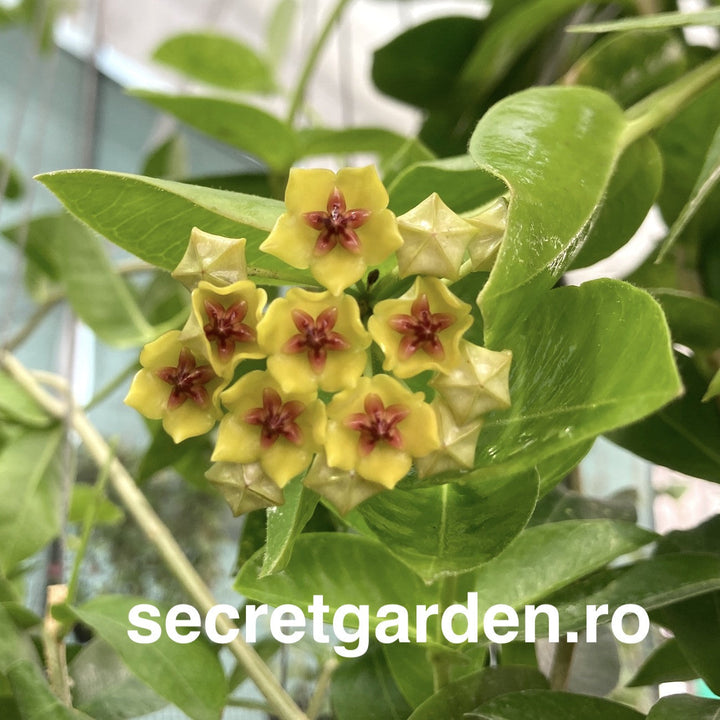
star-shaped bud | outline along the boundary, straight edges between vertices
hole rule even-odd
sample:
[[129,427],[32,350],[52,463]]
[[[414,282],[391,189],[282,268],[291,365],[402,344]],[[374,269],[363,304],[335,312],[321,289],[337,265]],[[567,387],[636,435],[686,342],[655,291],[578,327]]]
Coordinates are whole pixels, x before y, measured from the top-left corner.
[[165,430],[176,443],[193,436],[201,435],[209,431],[220,417],[219,394],[228,381],[217,375],[204,357],[195,353],[182,342],[179,331],[171,331],[145,346],[140,355],[141,370],[135,375],[125,402],[146,417],[152,419],[161,419]]
[[274,300],[258,325],[258,339],[261,347],[268,355],[268,368],[286,393],[320,389],[330,392],[353,386],[364,370],[367,362],[366,351],[372,340],[362,325],[359,308],[355,300],[349,295],[334,296],[328,292],[311,292],[298,288],[291,288],[285,297]]
[[402,244],[395,217],[387,208],[388,195],[373,166],[362,168],[345,168],[336,173],[321,169],[291,169],[285,196],[286,212],[278,220],[269,236],[260,248],[299,269],[309,268],[318,282],[336,296],[362,277],[368,266],[379,265]]
[[235,367],[241,359],[265,357],[257,341],[257,329],[267,298],[265,291],[256,287],[252,281],[242,280],[224,287],[218,287],[202,281],[192,293],[192,313],[182,333],[182,340],[208,357],[216,373],[231,378]]
[[211,460],[245,464],[258,462],[265,473],[280,487],[284,487],[290,480],[308,467],[314,453],[320,449],[324,440],[326,420],[325,407],[317,398],[315,393],[285,393],[273,377],[267,371],[253,371],[243,376],[222,395],[222,402],[230,411],[220,422],[216,447]]
[[477,419],[463,425],[458,425],[452,412],[445,402],[437,397],[431,402],[438,422],[440,441],[439,449],[422,458],[418,458],[415,463],[419,476],[423,478],[450,470],[463,469],[471,469],[474,465],[477,442],[483,423],[483,419]]
[[219,462],[213,464],[205,474],[210,483],[217,488],[230,507],[235,517],[254,510],[284,505],[284,495],[282,489],[270,478],[266,475],[258,463],[242,464]]
[[171,275],[190,290],[194,289],[200,281],[206,281],[217,286],[229,285],[247,279],[245,248],[246,242],[245,238],[235,239],[207,233],[197,228],[193,228],[185,254]]
[[376,375],[371,378],[362,377],[355,388],[339,392],[327,406],[328,422],[325,448],[328,466],[347,471],[355,471],[364,479],[391,488],[410,470],[413,458],[423,457],[439,446],[437,422],[433,410],[424,400],[423,393],[412,393],[399,382],[387,375]]
[[410,377],[426,370],[449,372],[460,362],[459,344],[462,336],[472,323],[469,305],[461,301],[438,279],[418,277],[410,291],[400,298],[382,301],[375,306],[373,314],[368,323],[369,332],[385,354],[383,369],[403,378]]
[[331,502],[343,516],[365,500],[386,489],[383,485],[366,480],[353,470],[344,470],[328,466],[324,453],[318,453],[303,480],[303,484],[316,492]]
[[505,233],[508,204],[505,198],[501,196],[484,210],[475,216],[467,218],[468,223],[474,226],[475,234],[468,245],[472,271],[486,271],[491,270],[496,258]]
[[451,210],[442,200],[437,193],[433,193],[420,204],[397,219],[403,244],[397,251],[398,266],[400,277],[418,274],[447,278],[454,280],[459,279],[459,270],[469,242],[477,235],[477,228]]
[[494,351],[463,341],[461,346],[462,362],[446,375],[439,375],[431,380],[430,384],[440,395],[452,412],[458,425],[464,425],[493,410],[510,408],[509,375],[513,354],[509,351]]

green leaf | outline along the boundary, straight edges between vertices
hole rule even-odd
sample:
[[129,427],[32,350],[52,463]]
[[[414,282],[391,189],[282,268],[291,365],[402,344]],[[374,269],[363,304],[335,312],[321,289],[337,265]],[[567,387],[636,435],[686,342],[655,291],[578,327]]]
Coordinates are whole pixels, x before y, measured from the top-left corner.
[[661,186],[662,178],[662,158],[655,142],[650,138],[644,137],[629,146],[621,156],[609,183],[606,195],[584,243],[572,263],[572,267],[587,267],[607,257],[623,246],[635,233],[645,219],[656,198]]
[[42,548],[60,532],[59,481],[55,455],[62,436],[61,429],[27,431],[5,446],[0,453],[0,497],[4,498],[0,506],[0,571],[6,575],[21,562]]
[[677,79],[686,69],[688,64],[686,46],[675,33],[665,32],[638,31],[604,38],[593,44],[565,75],[562,80],[566,84],[593,86],[607,92],[623,107],[627,108],[653,91]]
[[281,506],[268,508],[267,513],[267,543],[260,578],[279,572],[285,568],[290,560],[296,540],[312,516],[320,496],[312,490],[305,487],[300,478],[295,479],[284,488],[285,504]]
[[711,352],[720,347],[720,302],[707,297],[679,290],[661,288],[657,289],[648,289],[660,303],[664,311],[670,327],[673,340],[694,350],[699,350]]
[[697,678],[697,674],[690,666],[677,640],[673,638],[666,641],[656,649],[646,660],[627,684],[630,687],[639,687],[659,684],[666,682],[688,681]]
[[707,390],[703,396],[702,401],[705,402],[720,395],[720,368],[715,374],[710,383]]
[[720,180],[720,125],[715,133],[699,176],[688,201],[674,222],[658,253],[658,260],[661,260],[708,198]]
[[390,674],[380,645],[373,644],[368,652],[361,657],[344,663],[333,673],[331,688],[331,704],[337,720],[374,720],[378,718],[385,720],[405,720],[412,711],[395,684]]
[[19,630],[3,602],[0,606],[0,676],[7,674],[8,669],[19,660],[26,660],[34,663],[38,662],[37,653],[28,635]]
[[172,180],[178,180],[183,178],[187,175],[188,167],[188,149],[184,138],[180,133],[175,133],[152,150],[145,160],[141,175]]
[[538,502],[529,524],[531,526],[568,520],[609,519],[634,523],[637,519],[635,504],[637,499],[635,490],[621,491],[610,497],[603,499],[589,497],[581,493],[561,487],[556,487]]
[[282,172],[287,171],[297,157],[296,140],[291,128],[276,117],[255,107],[230,100],[214,97],[183,95],[171,95],[135,89],[130,94],[141,99],[162,110],[171,114],[192,127],[220,141],[256,157],[273,169]]
[[604,566],[612,560],[651,542],[655,536],[633,524],[609,520],[573,520],[542,525],[527,529],[499,556],[480,568],[476,577],[480,615],[494,604],[501,603],[517,608],[532,603]]
[[486,668],[450,683],[430,697],[414,711],[408,720],[436,720],[441,717],[445,720],[465,720],[467,713],[495,697],[526,689],[547,689],[547,679],[535,669],[520,667],[502,667]]
[[644,716],[630,707],[601,698],[570,693],[541,690],[524,690],[503,695],[483,704],[474,711],[464,716],[469,720],[474,717],[483,720],[548,720],[548,718],[583,718],[583,720],[643,720]]
[[685,695],[673,695],[673,696],[661,698],[650,710],[647,720],[676,720],[680,718],[684,720],[715,720],[719,717],[720,709],[720,701],[716,700]]
[[87,716],[75,710],[65,707],[52,692],[46,681],[42,671],[37,665],[27,660],[19,660],[11,665],[7,672],[7,677],[10,683],[22,720],[89,720]]
[[466,17],[443,17],[425,23],[406,31],[375,52],[373,60],[372,79],[380,91],[402,101],[421,108],[438,107],[452,91],[457,78],[476,43],[483,27],[482,21]]
[[507,189],[502,181],[489,173],[479,168],[468,155],[418,163],[409,167],[398,175],[389,186],[390,203],[389,207],[398,215],[405,213],[417,205],[434,192],[438,193],[446,204],[458,213],[467,212],[478,208],[505,193]]
[[131,671],[154,691],[175,705],[193,720],[219,720],[224,706],[227,692],[227,685],[220,661],[211,647],[203,641],[196,641],[190,644],[178,644],[169,639],[164,632],[156,642],[149,644],[135,644],[128,636],[128,613],[133,606],[146,601],[140,598],[121,596],[99,596],[73,610],[78,619],[93,628],[96,633],[116,651]]
[[292,30],[295,24],[299,8],[296,0],[280,0],[275,4],[266,29],[266,37],[267,53],[272,64],[277,67],[284,57],[288,49]]
[[165,707],[168,703],[134,676],[120,659],[117,653],[105,642],[95,639],[83,648],[69,665],[69,672],[72,680],[73,704],[78,708],[96,720],[122,720],[138,717]]
[[[93,486],[82,484],[76,482],[73,487],[67,521],[71,523],[83,523],[88,508],[98,502],[96,490]],[[102,498],[96,510],[95,525],[115,525],[122,521],[125,515],[120,507],[107,498]]]
[[[17,199],[23,195],[24,191],[24,187],[19,173],[15,167],[8,167],[8,161],[4,158],[0,156],[0,179],[3,179],[7,172],[7,179],[4,191],[4,197],[11,200]],[[0,25],[3,23],[0,17]],[[3,9],[0,9],[1,14]]]
[[[375,614],[381,605],[393,603],[412,608],[416,605],[431,604],[437,600],[435,593],[402,563],[391,555],[385,547],[376,541],[357,535],[334,533],[301,534],[297,539],[292,557],[283,573],[258,578],[263,559],[263,551],[258,552],[241,568],[234,585],[237,591],[255,600],[277,606],[283,603],[292,603],[302,607],[311,605],[314,595],[321,593],[332,614],[342,604],[370,605],[370,624],[373,628],[380,621]],[[410,617],[410,635],[415,636],[414,620]]]
[[720,482],[720,410],[714,403],[703,404],[701,400],[706,390],[706,380],[697,370],[691,359],[678,354],[677,359],[682,375],[685,392],[683,396],[639,423],[633,424],[610,433],[609,439],[628,450],[656,464],[665,466],[683,473],[715,482]]
[[47,427],[53,421],[47,414],[26,391],[4,372],[0,372],[0,420],[19,424],[30,427],[39,428]]
[[443,576],[461,573],[477,567],[499,554],[520,532],[527,522],[534,508],[538,490],[537,476],[534,472],[518,477],[514,476],[464,485],[449,484],[428,488],[419,488],[409,491],[398,488],[392,492],[379,494],[359,506],[358,510],[372,533],[398,557],[428,582]]
[[703,11],[687,12],[667,12],[633,18],[625,18],[613,21],[575,25],[568,28],[568,32],[582,33],[587,32],[594,33],[615,32],[633,30],[645,30],[707,25],[720,25],[720,8],[711,8]]
[[331,154],[344,155],[351,153],[376,153],[382,161],[387,161],[397,154],[405,152],[404,160],[409,164],[433,159],[433,154],[416,139],[407,137],[383,128],[375,127],[355,127],[342,129],[316,128],[305,129],[298,132],[298,157],[314,156]]
[[248,242],[246,250],[251,277],[263,283],[316,285],[309,273],[288,267],[258,249],[284,208],[282,202],[242,194],[133,175],[90,170],[72,170],[45,174],[38,178],[58,197],[73,214],[114,243],[152,264],[167,270],[173,270],[185,252],[192,228],[196,226],[207,232],[232,237],[245,237]]
[[215,86],[232,90],[255,92],[271,92],[274,88],[272,71],[265,60],[247,45],[230,36],[208,32],[189,32],[173,36],[163,42],[153,53],[153,59],[177,70],[189,77]]
[[487,345],[494,347],[518,320],[532,311],[539,294],[550,288],[567,267],[589,231],[592,219],[602,201],[622,148],[621,137],[626,124],[621,110],[607,95],[588,88],[553,88],[533,88],[505,99],[492,107],[479,122],[470,141],[470,154],[481,168],[503,179],[511,189],[506,234],[490,277],[478,299],[484,318]]
[[[660,307],[647,293],[622,282],[611,280],[598,280],[575,287],[558,288],[546,294],[527,320],[515,322],[510,332],[498,341],[498,346],[512,349],[513,359],[510,380],[511,409],[488,414],[479,439],[475,469],[462,478],[468,480],[519,473],[553,456],[561,457],[566,451],[579,457],[588,450],[588,441],[598,434],[648,415],[679,395],[680,381],[673,360],[666,323]],[[550,488],[541,487],[541,495]]]
[[[402,695],[412,708],[417,707],[432,695],[434,682],[432,660],[426,645],[414,643],[394,643],[383,645],[383,651],[389,672]],[[469,662],[464,656],[446,655],[436,647],[432,652],[441,654],[443,658],[447,657],[449,662],[463,662],[463,670],[469,666]]]

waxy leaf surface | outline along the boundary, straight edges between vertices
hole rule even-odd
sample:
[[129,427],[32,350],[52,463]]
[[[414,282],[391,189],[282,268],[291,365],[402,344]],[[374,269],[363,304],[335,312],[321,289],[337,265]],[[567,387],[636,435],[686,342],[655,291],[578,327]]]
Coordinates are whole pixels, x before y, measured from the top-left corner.
[[675,695],[668,697],[661,698],[659,702],[655,704],[648,715],[646,720],[676,720],[680,718],[684,720],[716,720],[720,715],[720,701],[708,698],[703,698],[686,695]]

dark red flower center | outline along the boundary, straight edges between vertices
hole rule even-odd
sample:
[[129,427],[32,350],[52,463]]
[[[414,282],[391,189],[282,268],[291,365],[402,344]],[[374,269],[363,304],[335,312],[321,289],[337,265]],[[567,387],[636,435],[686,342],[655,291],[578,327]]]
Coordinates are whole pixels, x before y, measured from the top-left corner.
[[261,448],[266,449],[272,446],[279,437],[283,437],[296,445],[301,444],[303,437],[302,430],[294,420],[305,410],[305,405],[298,401],[291,401],[283,403],[281,397],[274,389],[265,387],[263,391],[263,406],[249,410],[244,417],[245,421],[252,425],[257,425],[261,427]]
[[345,418],[344,422],[345,426],[360,433],[359,444],[360,453],[365,456],[371,453],[377,443],[386,442],[395,448],[399,449],[403,448],[403,439],[399,429],[395,426],[409,415],[410,411],[407,407],[401,404],[392,405],[386,408],[382,400],[377,394],[369,393],[364,400],[364,413],[354,413]]
[[179,355],[177,367],[169,366],[157,370],[156,375],[162,380],[172,386],[167,405],[170,410],[181,406],[188,398],[201,408],[209,403],[209,396],[205,385],[217,377],[209,365],[197,366],[195,357],[189,349],[183,348]]
[[328,198],[326,211],[317,211],[305,213],[303,217],[306,223],[314,229],[320,231],[314,247],[314,255],[319,256],[324,255],[334,248],[338,243],[346,250],[354,254],[360,254],[360,242],[355,230],[364,224],[372,213],[368,210],[362,209],[355,209],[347,210],[346,202],[343,194],[336,186]]
[[390,317],[388,321],[391,328],[403,335],[399,348],[399,357],[404,360],[409,358],[417,351],[421,349],[430,356],[441,361],[445,355],[444,348],[438,334],[455,322],[455,317],[448,313],[431,313],[427,296],[423,293],[412,303],[410,315],[404,314],[397,314]]
[[235,351],[236,342],[253,342],[256,338],[255,330],[243,322],[248,312],[248,303],[243,299],[225,308],[222,304],[205,299],[203,304],[209,321],[202,327],[209,342],[215,342],[221,359],[225,361],[230,359]]
[[324,309],[315,320],[309,313],[297,308],[292,310],[291,317],[296,327],[299,332],[291,337],[283,347],[283,351],[289,354],[299,353],[307,351],[310,364],[315,373],[321,373],[325,366],[328,350],[345,350],[351,347],[349,342],[339,333],[333,331],[338,315],[338,308],[334,306]]

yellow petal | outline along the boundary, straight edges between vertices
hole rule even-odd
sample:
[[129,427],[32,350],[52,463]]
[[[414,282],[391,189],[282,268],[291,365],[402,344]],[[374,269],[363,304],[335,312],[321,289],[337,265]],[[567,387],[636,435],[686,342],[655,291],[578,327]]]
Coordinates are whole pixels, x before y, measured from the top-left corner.
[[260,246],[261,251],[274,255],[293,267],[300,269],[307,269],[311,264],[314,257],[313,252],[317,238],[319,232],[308,226],[301,215],[286,213],[278,218],[270,234]]
[[292,168],[289,173],[285,196],[285,204],[289,214],[300,214],[316,211],[326,211],[328,200],[338,181],[336,174],[332,171],[327,169],[314,169]]
[[326,254],[313,259],[311,266],[311,272],[314,278],[334,295],[338,295],[363,277],[367,267],[367,263],[362,255],[356,255],[348,252],[338,244]]
[[165,411],[171,387],[147,369],[142,369],[135,375],[124,403],[133,408],[149,419],[160,419]]
[[403,240],[398,228],[394,214],[389,210],[381,210],[374,213],[368,218],[367,222],[356,231],[361,244],[361,251],[367,265],[371,266],[380,264],[403,245]]
[[345,197],[347,209],[366,209],[374,212],[386,208],[389,201],[388,194],[374,166],[370,165],[360,168],[341,168],[337,174],[337,185]]

